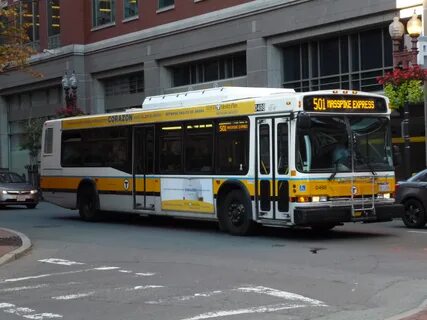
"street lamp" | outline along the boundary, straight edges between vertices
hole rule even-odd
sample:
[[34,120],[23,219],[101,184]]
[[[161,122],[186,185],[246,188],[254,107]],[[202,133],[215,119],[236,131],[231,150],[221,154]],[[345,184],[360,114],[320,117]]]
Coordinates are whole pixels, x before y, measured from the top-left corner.
[[70,76],[69,77],[67,72],[66,71],[64,75],[61,82],[64,90],[65,96],[66,108],[70,108],[74,111],[76,111],[77,107],[77,90],[78,86],[77,84],[77,80],[74,70]]
[[[389,26],[389,32],[393,42],[393,68],[396,69],[400,68],[407,69],[410,65],[414,66],[417,65],[417,54],[418,56],[417,42],[422,30],[422,23],[415,12],[411,18],[407,23],[407,30],[410,37],[411,37],[412,47],[410,51],[405,47],[402,48],[403,37],[405,30],[404,25],[399,21],[399,17],[394,17],[392,22]],[[406,101],[404,104],[404,114],[401,126],[401,133],[404,140],[404,154],[405,176],[408,177],[411,175],[410,164],[410,144],[409,121],[409,106]]]

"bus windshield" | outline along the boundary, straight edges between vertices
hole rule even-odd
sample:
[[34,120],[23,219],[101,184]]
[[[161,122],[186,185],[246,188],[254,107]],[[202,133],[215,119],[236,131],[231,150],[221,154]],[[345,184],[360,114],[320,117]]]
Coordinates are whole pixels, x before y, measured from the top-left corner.
[[310,116],[310,128],[297,127],[296,167],[298,171],[307,173],[312,172],[336,172],[369,171],[375,174],[375,171],[388,171],[393,169],[390,132],[388,119],[384,117],[360,116],[329,115],[327,116]]

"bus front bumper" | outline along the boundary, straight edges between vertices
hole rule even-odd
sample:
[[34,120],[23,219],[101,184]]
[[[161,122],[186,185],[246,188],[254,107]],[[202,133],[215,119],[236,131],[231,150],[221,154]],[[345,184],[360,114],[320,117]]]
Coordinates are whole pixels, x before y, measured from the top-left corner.
[[312,208],[296,208],[294,214],[294,223],[298,226],[307,226],[323,224],[340,224],[346,222],[355,222],[359,221],[374,222],[379,222],[390,221],[394,218],[401,218],[404,211],[403,205],[399,204],[390,204],[378,205],[375,205],[375,214],[371,211],[358,211],[356,216],[352,216],[352,207],[327,207],[329,206]]

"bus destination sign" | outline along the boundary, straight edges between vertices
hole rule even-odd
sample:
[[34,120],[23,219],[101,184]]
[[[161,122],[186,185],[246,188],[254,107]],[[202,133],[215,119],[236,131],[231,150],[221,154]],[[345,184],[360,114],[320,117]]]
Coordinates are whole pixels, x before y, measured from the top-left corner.
[[385,98],[363,96],[347,95],[307,95],[303,99],[304,110],[314,112],[338,112],[361,113],[385,113],[387,109]]

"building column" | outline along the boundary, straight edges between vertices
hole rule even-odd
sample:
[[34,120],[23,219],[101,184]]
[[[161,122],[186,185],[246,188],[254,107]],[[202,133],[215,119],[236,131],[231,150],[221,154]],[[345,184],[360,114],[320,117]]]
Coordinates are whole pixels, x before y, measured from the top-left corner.
[[105,113],[105,89],[103,83],[98,79],[93,78],[92,81],[92,97],[89,110],[86,110],[91,114],[100,114]]
[[4,98],[0,96],[0,168],[9,168],[9,146],[8,125],[8,110],[6,102]]
[[253,87],[276,87],[278,88],[282,86],[282,73],[280,49],[269,43],[263,38],[254,39],[248,40],[247,45],[247,85]]
[[144,62],[144,91],[146,97],[151,96],[158,95],[164,93],[164,88],[171,88],[170,78],[169,74],[165,68],[159,65],[158,61],[154,60]]

